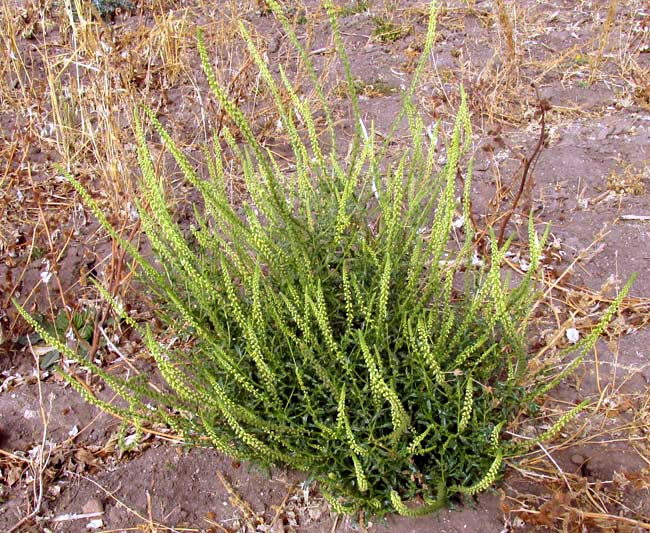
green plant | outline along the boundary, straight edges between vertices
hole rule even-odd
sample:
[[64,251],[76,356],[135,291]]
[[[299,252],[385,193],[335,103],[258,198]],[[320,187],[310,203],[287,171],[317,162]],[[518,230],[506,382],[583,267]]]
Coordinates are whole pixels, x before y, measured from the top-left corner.
[[[89,9],[96,11],[96,15],[105,20],[110,20],[114,18],[118,10],[130,10],[134,9],[133,3],[129,0],[89,0],[91,1],[86,3],[87,7],[93,6]],[[65,0],[63,3],[65,9],[69,10],[71,15],[76,22],[79,19],[79,15],[84,13],[84,0]]]
[[[131,255],[145,284],[159,301],[158,317],[181,343],[162,345],[147,326],[139,324],[115,302],[111,302],[122,321],[141,332],[161,374],[119,378],[78,354],[21,310],[22,314],[48,343],[105,381],[124,401],[113,405],[97,399],[68,372],[60,372],[87,400],[124,420],[122,437],[133,424],[137,435],[152,425],[163,424],[195,446],[211,445],[227,454],[263,465],[283,464],[309,473],[338,512],[398,513],[412,515],[434,512],[454,497],[475,494],[489,487],[500,475],[504,458],[555,434],[565,422],[587,406],[580,403],[538,437],[521,443],[502,439],[505,427],[576,367],[597,338],[627,290],[627,286],[592,333],[558,357],[579,353],[559,374],[541,369],[534,380],[527,373],[526,327],[546,234],[539,239],[529,221],[530,269],[513,290],[500,269],[509,243],[499,248],[494,237],[486,267],[473,260],[474,238],[469,209],[471,161],[458,202],[457,175],[470,146],[471,129],[464,95],[446,151],[445,167],[436,169],[436,134],[430,141],[412,100],[435,37],[435,14],[433,4],[426,43],[394,128],[406,117],[414,143],[395,161],[388,150],[395,130],[381,144],[361,121],[353,75],[341,41],[334,7],[326,0],[337,51],[344,65],[355,130],[346,161],[338,155],[334,122],[314,69],[276,1],[267,1],[305,62],[327,120],[328,150],[318,137],[309,101],[300,97],[280,67],[280,82],[274,79],[243,23],[240,27],[251,54],[273,98],[293,151],[296,172],[284,172],[270,151],[256,140],[248,120],[218,84],[199,33],[199,50],[210,88],[238,131],[242,144],[225,126],[205,154],[209,178],[202,180],[151,110],[143,111],[189,182],[203,197],[190,229],[175,224],[151,158],[140,116],[135,116],[142,195],[138,207],[143,228],[156,254],[150,261],[116,231],[88,193],[72,175],[67,177],[104,227]],[[222,151],[229,149],[241,164],[248,199],[240,206],[229,202],[222,163]],[[455,241],[454,220],[456,209],[462,209],[464,237]]]
[[110,18],[114,17],[117,10],[122,9],[129,10],[134,8],[133,4],[128,0],[91,0],[93,5],[97,10],[101,18]]
[[408,35],[413,29],[407,25],[399,25],[385,18],[379,17],[374,17],[373,20],[375,27],[372,35],[377,38],[382,42],[387,43],[394,42]]
[[346,5],[337,9],[337,15],[340,17],[345,17],[354,15],[362,13],[369,9],[369,3],[364,0],[353,0]]

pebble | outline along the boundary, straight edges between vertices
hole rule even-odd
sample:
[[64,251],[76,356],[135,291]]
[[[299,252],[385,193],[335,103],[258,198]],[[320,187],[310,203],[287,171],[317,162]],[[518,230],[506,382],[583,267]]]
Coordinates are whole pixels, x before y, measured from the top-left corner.
[[573,454],[570,459],[573,464],[582,466],[585,462],[585,458],[582,455],[578,454]]
[[286,530],[284,525],[281,520],[276,520],[272,527],[267,531],[270,533],[285,533]]
[[83,505],[82,510],[83,514],[100,513],[104,513],[104,508],[103,504],[100,499],[95,497],[90,499]]

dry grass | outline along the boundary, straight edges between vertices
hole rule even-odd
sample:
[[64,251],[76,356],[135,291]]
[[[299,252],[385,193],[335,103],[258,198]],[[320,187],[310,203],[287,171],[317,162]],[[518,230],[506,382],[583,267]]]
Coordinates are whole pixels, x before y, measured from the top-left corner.
[[589,80],[589,83],[593,83],[597,77],[599,68],[603,61],[603,55],[608,44],[611,32],[613,28],[617,12],[618,0],[610,0],[607,13],[598,41],[598,48],[592,56],[590,61],[591,73]]
[[[514,65],[516,61],[517,49],[513,24],[508,9],[504,0],[496,0],[495,2],[497,14],[501,32],[506,45],[508,59],[509,65]],[[515,3],[512,7],[513,11],[516,7]]]
[[[264,2],[230,0],[222,5],[200,0],[191,3],[151,0],[140,3],[129,18],[118,16],[116,25],[97,18],[89,2],[70,0],[63,2],[2,0],[0,7],[0,113],[4,138],[0,145],[0,255],[8,270],[0,300],[0,339],[15,340],[26,332],[8,306],[11,295],[53,317],[66,305],[69,318],[82,309],[94,309],[94,340],[109,317],[87,277],[96,276],[108,285],[113,296],[128,302],[133,289],[125,258],[98,233],[66,184],[59,180],[53,163],[61,164],[83,180],[125,234],[135,238],[139,230],[132,203],[137,194],[132,178],[136,165],[131,124],[133,106],[143,102],[157,111],[182,145],[199,158],[200,148],[214,130],[229,126],[220,109],[209,99],[200,79],[194,33],[198,24],[204,28],[207,49],[215,51],[215,65],[231,95],[255,118],[258,133],[281,152],[282,140],[268,95],[260,91],[256,75],[236,35],[237,21],[243,13],[255,17]],[[473,23],[491,30],[492,42],[480,45],[493,51],[487,60],[468,44],[452,53],[461,60],[459,69],[433,67],[428,83],[434,90],[422,95],[422,104],[433,117],[449,117],[458,102],[458,84],[466,84],[479,133],[486,135],[496,124],[523,128],[531,124],[536,100],[529,83],[568,85],[616,84],[622,104],[650,107],[650,68],[641,66],[640,55],[649,51],[648,14],[640,1],[610,0],[601,12],[602,24],[557,47],[544,43],[553,14],[536,11],[531,3],[496,0],[494,11],[468,0],[442,9],[439,21],[442,36]],[[511,525],[524,524],[571,531],[578,524],[620,531],[650,528],[650,517],[636,515],[621,499],[622,490],[631,485],[647,491],[650,479],[622,477],[595,483],[559,467],[553,456],[571,448],[624,442],[648,462],[647,436],[650,431],[648,393],[623,393],[624,375],[612,378],[597,375],[598,389],[588,419],[580,418],[553,443],[511,463],[511,479],[529,482],[504,486],[504,513]],[[545,286],[540,321],[562,337],[570,326],[586,333],[612,298],[606,286],[600,292],[570,285],[562,273],[539,281]],[[30,458],[1,449],[0,466],[4,472],[22,472],[14,485],[30,472],[33,478],[23,524],[38,516],[44,488],[55,479],[47,468],[49,453],[62,453],[72,460],[79,449],[72,440],[47,449],[47,398],[38,398],[43,430],[36,454]],[[607,333],[609,342],[648,323],[650,299],[629,297]],[[385,38],[392,26],[368,37],[381,46],[397,46],[409,37],[416,55],[418,35],[408,35],[421,21],[424,4],[399,11],[399,20],[387,19],[402,31]],[[516,193],[516,180],[493,159],[495,176],[493,214],[484,226],[499,226],[503,205],[510,205]],[[294,7],[300,36],[316,42],[323,15],[307,1]],[[607,110],[600,108],[583,109],[579,105],[556,108],[548,115],[551,127],[579,117],[600,118]],[[291,55],[290,48],[264,23],[257,28],[257,37],[270,54]],[[639,189],[647,179],[627,168],[610,176],[610,190]],[[540,408],[539,420],[525,421],[513,433],[554,418],[571,407],[550,397]],[[61,272],[68,252],[81,249],[85,274]],[[190,193],[179,189],[171,164],[161,156],[156,165],[169,170],[169,190],[179,199]],[[567,25],[590,13],[585,2],[576,2],[574,11],[556,14]],[[333,60],[327,46],[317,51],[325,80]],[[558,364],[542,345],[530,364]],[[367,96],[379,101],[394,94],[369,83]],[[166,531],[149,516],[137,515],[143,530]],[[115,448],[115,442],[88,450],[91,457],[107,457]],[[258,519],[241,498],[232,490],[233,501],[252,522]],[[382,3],[367,2],[383,16],[391,9]],[[52,272],[49,283],[31,271]],[[132,356],[107,363],[108,367],[126,364]],[[235,168],[230,192],[238,195]],[[624,405],[629,415],[624,423],[618,421]],[[598,372],[604,371],[597,354],[593,364]],[[90,349],[107,357],[98,344]],[[512,260],[512,269],[520,269],[522,263]],[[363,17],[363,8],[348,15]],[[290,486],[284,506],[294,495]],[[214,530],[226,530],[212,519]],[[325,84],[335,89],[337,79]]]

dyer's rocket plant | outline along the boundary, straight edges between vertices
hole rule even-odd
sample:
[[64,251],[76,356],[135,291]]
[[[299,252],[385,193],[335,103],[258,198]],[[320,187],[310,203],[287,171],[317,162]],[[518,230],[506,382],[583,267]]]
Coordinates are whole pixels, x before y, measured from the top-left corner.
[[[509,244],[499,247],[494,237],[485,267],[472,260],[474,235],[469,212],[471,127],[464,96],[445,148],[445,163],[438,167],[436,130],[428,130],[412,100],[431,52],[435,33],[435,8],[433,4],[425,45],[395,124],[409,124],[411,146],[396,156],[390,150],[391,134],[380,142],[371,125],[361,121],[353,76],[330,0],[323,1],[332,26],[334,45],[344,67],[355,133],[345,154],[339,151],[332,113],[309,57],[276,0],[267,1],[305,64],[327,124],[322,141],[310,103],[282,70],[273,75],[243,22],[240,30],[286,130],[295,165],[288,171],[254,135],[251,123],[218,83],[200,33],[197,42],[210,89],[233,126],[222,128],[204,152],[208,178],[202,178],[150,109],[135,117],[142,196],[137,200],[142,228],[154,251],[154,258],[142,256],[136,246],[121,237],[76,178],[67,177],[110,235],[128,251],[146,288],[156,296],[160,321],[180,339],[193,339],[181,348],[161,344],[148,327],[114,305],[122,321],[141,332],[160,372],[158,376],[117,377],[76,353],[24,315],[65,358],[100,376],[123,401],[108,404],[95,397],[65,370],[61,373],[87,400],[125,420],[124,432],[162,424],[195,446],[213,446],[228,455],[264,465],[283,465],[309,473],[337,512],[423,514],[438,510],[451,499],[484,491],[501,476],[504,459],[550,437],[587,405],[579,404],[536,439],[522,441],[503,439],[509,424],[578,365],[613,314],[626,288],[590,335],[570,349],[576,356],[560,373],[540,372],[536,379],[527,374],[526,326],[535,295],[535,282],[547,233],[539,237],[529,221],[530,269],[513,289],[500,270]],[[187,180],[201,195],[191,229],[175,223],[148,147],[142,117],[152,125]],[[243,205],[230,202],[224,169],[225,150],[238,160],[246,190]],[[456,172],[463,164],[465,178],[460,191]],[[457,213],[462,213],[462,230],[456,229]]]

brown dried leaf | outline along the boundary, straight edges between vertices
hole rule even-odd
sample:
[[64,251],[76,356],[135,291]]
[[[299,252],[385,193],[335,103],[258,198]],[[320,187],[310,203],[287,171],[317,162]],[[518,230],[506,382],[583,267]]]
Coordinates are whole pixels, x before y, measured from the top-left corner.
[[8,472],[6,476],[6,482],[9,487],[13,486],[22,476],[23,469],[16,465],[15,466],[9,465]]
[[650,489],[650,469],[645,469],[640,472],[624,472],[623,474],[628,481],[630,481],[634,489],[637,490]]
[[99,459],[92,451],[87,448],[80,448],[74,452],[74,460],[71,462],[74,464],[73,469],[79,471],[83,471],[87,469],[89,473],[93,473],[95,471],[99,468]]

